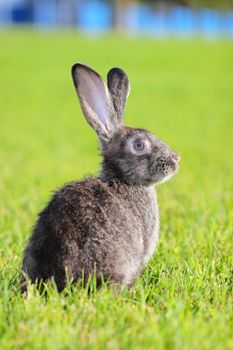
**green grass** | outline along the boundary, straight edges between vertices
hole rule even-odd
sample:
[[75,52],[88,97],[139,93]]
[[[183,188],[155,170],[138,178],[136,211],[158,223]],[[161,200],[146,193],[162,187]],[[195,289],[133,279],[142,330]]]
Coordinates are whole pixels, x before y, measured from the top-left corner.
[[[232,108],[233,86],[233,42],[225,40],[208,42],[198,39],[188,41],[136,39],[111,36],[97,39],[80,37],[76,32],[40,33],[27,30],[15,31],[0,31],[1,48],[0,53],[0,196],[1,200],[0,243],[0,349],[174,349],[233,349],[232,292],[232,231],[233,149],[232,145],[233,125]],[[53,286],[49,286],[47,298],[40,296],[32,287],[26,299],[19,294],[18,285],[23,249],[37,215],[51,195],[51,191],[66,182],[96,173],[99,166],[96,137],[81,114],[71,80],[70,67],[75,61],[83,61],[94,67],[104,76],[113,65],[123,67],[129,74],[132,88],[126,111],[126,124],[147,128],[163,139],[182,155],[180,170],[174,179],[158,188],[158,195],[161,217],[160,239],[156,254],[131,291],[123,290],[117,293],[105,287],[88,295],[85,289],[78,288],[59,295]]]

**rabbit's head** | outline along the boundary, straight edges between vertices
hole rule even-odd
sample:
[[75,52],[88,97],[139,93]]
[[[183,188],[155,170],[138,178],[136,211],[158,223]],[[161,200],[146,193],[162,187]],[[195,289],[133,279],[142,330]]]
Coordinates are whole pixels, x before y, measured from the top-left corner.
[[167,145],[147,130],[123,126],[124,108],[130,89],[128,78],[125,72],[118,68],[114,68],[109,71],[107,78],[108,82],[108,87],[104,82],[97,72],[84,64],[78,63],[72,67],[72,74],[75,87],[81,106],[84,115],[91,127],[95,130],[98,135],[100,140],[103,159],[102,177],[109,179],[118,179],[130,185],[149,185],[164,182],[171,178],[177,171],[180,157]]

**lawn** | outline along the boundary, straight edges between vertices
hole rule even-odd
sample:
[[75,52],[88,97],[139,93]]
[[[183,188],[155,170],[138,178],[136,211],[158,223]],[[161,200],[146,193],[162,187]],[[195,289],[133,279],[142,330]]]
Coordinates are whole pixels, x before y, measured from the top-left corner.
[[[233,349],[232,276],[233,272],[232,259],[233,244],[232,235],[233,149],[232,145],[233,125],[232,105],[233,101],[233,41],[222,40],[206,41],[200,39],[186,40],[162,40],[127,38],[112,35],[100,38],[85,38],[74,32],[35,32],[28,30],[0,31],[0,73],[1,78],[0,97],[0,209],[1,213],[0,228],[0,349],[134,349],[199,349]],[[49,285],[47,298],[40,295],[31,287],[27,298],[21,297],[18,286],[22,253],[38,212],[42,209],[54,189],[71,180],[78,179],[98,171],[100,160],[97,149],[97,139],[81,113],[72,83],[70,71],[71,65],[77,61],[87,62],[104,76],[112,66],[119,66],[127,70],[131,83],[131,91],[126,110],[126,124],[147,128],[169,144],[182,155],[179,173],[170,182],[157,187],[161,219],[160,240],[155,255],[141,277],[137,279],[132,290],[114,291],[105,287],[97,291],[93,283],[91,294],[82,288],[69,289],[59,295],[53,285]]]

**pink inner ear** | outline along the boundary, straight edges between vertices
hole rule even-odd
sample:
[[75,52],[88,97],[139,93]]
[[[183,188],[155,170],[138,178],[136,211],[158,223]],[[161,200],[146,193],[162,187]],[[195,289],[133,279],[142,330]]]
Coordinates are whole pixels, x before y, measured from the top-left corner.
[[101,78],[91,71],[86,71],[85,69],[81,69],[78,81],[78,88],[80,96],[91,108],[96,114],[101,122],[106,125],[108,121],[108,99],[105,85]]

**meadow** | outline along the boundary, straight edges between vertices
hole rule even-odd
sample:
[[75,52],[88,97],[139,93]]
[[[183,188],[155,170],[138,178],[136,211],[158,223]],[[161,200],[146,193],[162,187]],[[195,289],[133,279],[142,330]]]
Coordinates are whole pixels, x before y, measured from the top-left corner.
[[[232,198],[233,186],[233,149],[232,145],[233,125],[232,107],[233,97],[233,41],[224,40],[206,41],[200,38],[185,40],[172,39],[158,40],[109,35],[101,38],[87,38],[73,31],[61,32],[37,32],[30,30],[2,30],[0,34],[1,49],[0,54],[0,212],[0,349],[100,349],[158,349],[210,349],[229,350],[233,348],[232,278],[233,274],[232,256],[233,248],[232,232],[233,222]],[[147,128],[170,145],[182,156],[179,173],[169,182],[159,186],[157,190],[161,217],[160,239],[157,250],[149,264],[132,289],[118,292],[106,287],[97,291],[93,283],[91,294],[84,288],[67,289],[59,295],[52,283],[48,285],[46,299],[31,286],[27,297],[22,297],[18,290],[22,253],[38,213],[49,199],[52,191],[69,181],[97,173],[100,161],[96,136],[86,122],[81,112],[72,83],[70,71],[72,64],[78,61],[88,63],[104,76],[111,67],[118,66],[126,70],[131,82],[131,91],[126,110],[125,124]]]

